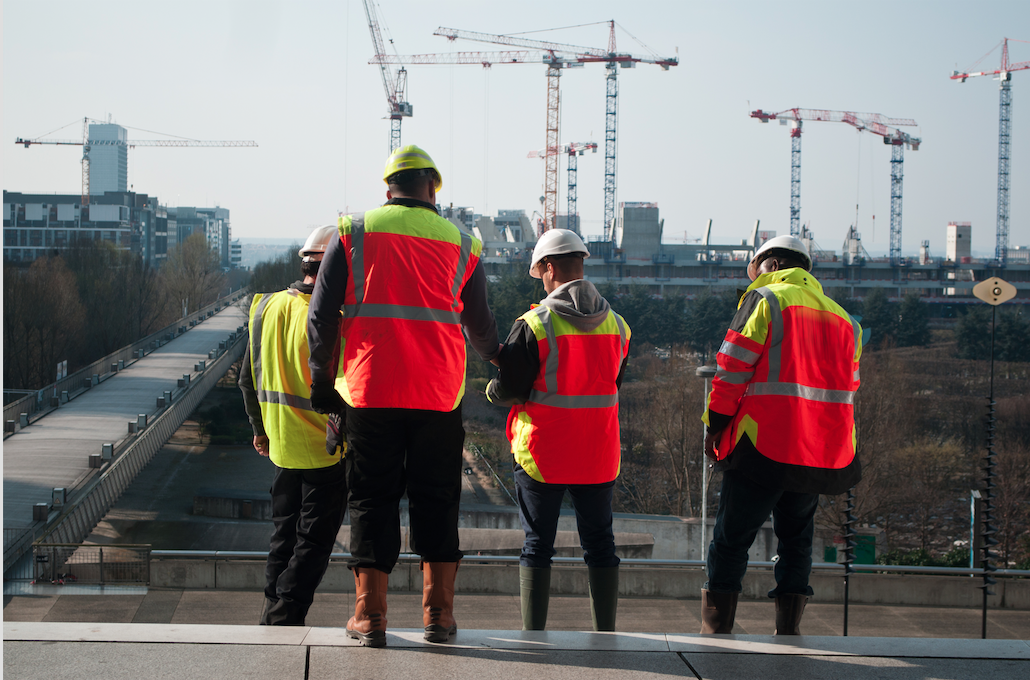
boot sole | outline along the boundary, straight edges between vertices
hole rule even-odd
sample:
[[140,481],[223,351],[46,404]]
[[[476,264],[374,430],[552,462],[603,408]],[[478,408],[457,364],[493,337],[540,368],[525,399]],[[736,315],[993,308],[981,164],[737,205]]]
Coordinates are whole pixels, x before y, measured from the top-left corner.
[[385,647],[387,643],[386,638],[386,633],[382,631],[372,631],[366,634],[355,630],[347,629],[346,632],[349,637],[358,641],[359,645],[369,647],[378,648]]
[[424,639],[429,642],[439,643],[446,642],[452,637],[456,635],[457,631],[456,625],[449,628],[445,628],[435,624],[425,627]]

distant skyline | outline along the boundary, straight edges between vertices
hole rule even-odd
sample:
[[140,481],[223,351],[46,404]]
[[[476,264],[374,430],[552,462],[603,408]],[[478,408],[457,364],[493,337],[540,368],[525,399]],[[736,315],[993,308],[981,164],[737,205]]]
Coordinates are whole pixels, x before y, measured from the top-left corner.
[[[506,34],[569,26],[580,28],[527,34],[540,39],[605,48],[610,18],[617,22],[618,51],[679,57],[680,65],[667,71],[647,64],[619,71],[618,200],[657,202],[667,243],[699,238],[711,218],[715,243],[740,243],[760,218],[761,228],[789,233],[790,129],[749,119],[749,110],[779,111],[793,107],[872,112],[919,122],[905,131],[923,140],[921,150],[904,152],[903,254],[914,255],[926,239],[934,256],[943,256],[948,221],[972,222],[974,254],[992,255],[995,244],[999,83],[983,76],[961,84],[948,78],[953,69],[965,70],[1009,36],[1011,62],[1030,61],[1030,28],[1030,4],[1024,0],[849,2],[552,2],[490,3],[450,0],[431,3],[378,0],[385,27],[399,54],[504,49],[432,36],[438,26]],[[338,211],[366,210],[386,200],[381,174],[388,150],[386,104],[361,0],[282,2],[270,0],[98,0],[94,2],[5,0],[3,4],[3,189],[26,193],[78,193],[81,184],[77,147],[15,146],[15,137],[36,137],[63,127],[53,138],[80,138],[83,116],[128,126],[130,139],[161,139],[161,133],[200,140],[257,140],[259,148],[190,149],[138,147],[129,151],[129,184],[169,206],[222,206],[231,210],[233,237],[302,241],[313,227],[335,221]],[[545,67],[539,64],[480,66],[409,66],[408,97],[415,115],[403,121],[403,143],[418,143],[434,157],[445,179],[438,201],[493,215],[500,209],[540,210],[544,161],[526,159],[527,152],[545,147]],[[841,124],[806,122],[802,139],[801,214],[821,248],[837,251],[855,220],[870,253],[885,253],[889,242],[890,150],[878,137]],[[598,142],[600,152],[579,158],[579,209],[586,234],[602,233],[605,69],[601,63],[563,72],[561,142]],[[1030,70],[1012,74],[1010,246],[1030,243],[1030,76]],[[977,70],[993,70],[1001,63],[1000,47],[980,62]],[[559,210],[564,212],[567,180],[561,164]]]

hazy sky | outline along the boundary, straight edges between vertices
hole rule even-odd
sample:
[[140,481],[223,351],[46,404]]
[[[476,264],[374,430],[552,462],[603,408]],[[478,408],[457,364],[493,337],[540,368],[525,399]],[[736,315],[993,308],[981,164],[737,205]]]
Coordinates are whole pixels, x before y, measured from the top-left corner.
[[[998,83],[983,77],[960,84],[947,76],[971,66],[1006,37],[1030,41],[1030,3],[1025,0],[848,2],[659,2],[522,0],[518,2],[380,0],[381,13],[400,54],[502,49],[489,44],[447,41],[431,34],[439,25],[491,33],[514,33],[616,20],[619,51],[680,56],[680,65],[668,71],[647,64],[619,72],[618,201],[656,201],[669,243],[699,237],[710,217],[715,242],[732,243],[746,237],[755,219],[782,234],[789,230],[790,142],[788,128],[749,119],[751,109],[775,111],[796,107],[872,112],[919,121],[906,131],[924,140],[921,150],[905,154],[903,252],[914,255],[924,238],[942,256],[948,221],[972,221],[974,250],[993,255],[996,219]],[[190,138],[256,140],[257,149],[137,148],[129,152],[129,182],[167,205],[218,205],[231,209],[233,236],[303,239],[312,227],[334,221],[338,211],[366,209],[385,201],[381,172],[389,148],[386,105],[361,1],[202,0],[3,1],[3,189],[23,192],[78,193],[80,153],[76,147],[15,146],[15,137],[37,137],[73,122],[52,137],[81,138],[81,118],[111,119],[130,128],[129,139],[157,139],[153,131]],[[526,159],[527,152],[545,147],[545,66],[523,65],[409,67],[408,97],[415,115],[403,123],[403,142],[420,144],[434,157],[445,179],[439,201],[494,215],[498,209],[540,210],[544,161]],[[803,135],[801,214],[823,249],[838,249],[855,218],[870,252],[885,252],[889,238],[890,150],[878,137],[836,123],[809,123]],[[579,207],[586,233],[600,233],[603,211],[605,68],[595,63],[562,75],[561,142],[596,141],[601,151],[579,159]],[[1010,243],[1030,246],[1030,75],[1030,70],[1013,74]],[[608,27],[600,24],[529,36],[605,48]],[[1030,42],[1010,42],[1010,61],[1030,61]],[[976,71],[1000,66],[999,48]],[[559,205],[565,211],[565,173],[562,164]]]

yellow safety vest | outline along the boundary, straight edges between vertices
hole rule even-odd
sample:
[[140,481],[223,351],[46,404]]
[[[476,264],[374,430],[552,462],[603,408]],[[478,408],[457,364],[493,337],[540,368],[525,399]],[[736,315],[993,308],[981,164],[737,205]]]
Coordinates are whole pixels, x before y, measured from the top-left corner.
[[289,289],[275,293],[254,295],[250,313],[250,355],[252,371],[264,428],[269,440],[270,459],[277,466],[290,469],[311,469],[327,467],[340,462],[341,455],[328,455],[325,448],[327,417],[312,410],[310,400],[309,345],[307,335],[307,321],[310,295]]

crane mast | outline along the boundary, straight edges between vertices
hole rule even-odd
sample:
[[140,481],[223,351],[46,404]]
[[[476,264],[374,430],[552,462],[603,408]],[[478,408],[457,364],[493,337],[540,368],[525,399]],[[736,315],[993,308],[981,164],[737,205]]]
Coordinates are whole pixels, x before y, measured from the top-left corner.
[[589,150],[596,154],[598,146],[595,142],[581,143],[577,142],[564,145],[560,147],[551,147],[538,151],[529,152],[527,158],[547,158],[568,155],[567,176],[567,194],[568,228],[580,233],[577,215],[577,188],[578,156]]
[[402,66],[394,78],[383,59],[386,55],[385,44],[381,33],[379,20],[371,0],[363,0],[364,8],[377,60],[371,63],[379,64],[388,106],[387,116],[391,122],[389,149],[390,153],[401,146],[401,124],[403,118],[412,116],[413,108],[405,99],[407,80],[407,72]]
[[1013,72],[1030,69],[1030,61],[1015,63],[1009,63],[1008,38],[1004,38],[1001,43],[1002,51],[1000,68],[993,71],[983,71],[974,73],[953,71],[950,79],[965,82],[967,78],[981,76],[991,76],[1000,81],[998,165],[996,241],[995,261],[1003,267],[1007,262],[1009,226],[1009,170],[1010,158],[1012,87],[1011,78]]
[[890,118],[880,114],[794,108],[775,113],[758,110],[751,112],[750,116],[765,124],[774,119],[791,125],[791,178],[790,235],[797,237],[801,236],[800,207],[801,136],[803,121],[841,122],[850,125],[860,131],[866,131],[881,136],[884,143],[892,146],[891,167],[891,218],[889,256],[892,264],[897,265],[901,263],[903,161],[904,148],[908,146],[911,150],[918,150],[922,140],[896,129],[892,126],[917,126],[916,121],[911,119]]

